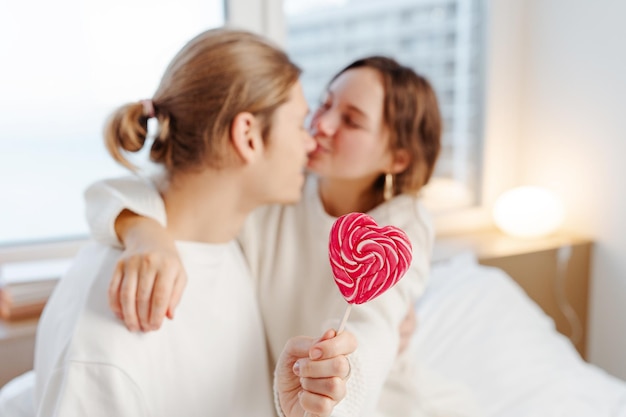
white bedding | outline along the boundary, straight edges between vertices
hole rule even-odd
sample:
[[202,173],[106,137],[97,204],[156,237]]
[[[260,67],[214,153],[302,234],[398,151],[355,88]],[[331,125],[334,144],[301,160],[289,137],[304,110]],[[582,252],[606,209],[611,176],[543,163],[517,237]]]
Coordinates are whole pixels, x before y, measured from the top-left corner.
[[411,348],[422,364],[449,379],[463,381],[471,390],[486,417],[583,417],[609,417],[626,416],[626,383],[583,361],[567,338],[556,331],[552,321],[523,291],[510,277],[500,270],[479,265],[472,254],[466,253],[433,265],[431,284],[417,307],[419,325]]
[[0,391],[0,417],[31,417],[35,416],[33,393],[35,380],[33,371],[29,371],[9,381]]
[[[526,295],[511,278],[498,269],[479,266],[472,254],[463,254],[433,265],[431,284],[417,307],[418,329],[410,348],[423,366],[449,380],[458,381],[470,388],[485,417],[626,417],[626,383],[583,361],[567,338],[556,332],[553,323]],[[32,393],[33,373],[28,373],[11,381],[0,393],[0,417],[32,417]]]

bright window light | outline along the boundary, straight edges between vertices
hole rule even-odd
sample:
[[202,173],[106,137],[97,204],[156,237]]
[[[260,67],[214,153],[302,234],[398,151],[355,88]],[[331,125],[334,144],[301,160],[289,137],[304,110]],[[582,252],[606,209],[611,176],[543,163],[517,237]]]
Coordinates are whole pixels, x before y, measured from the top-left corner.
[[0,50],[3,56],[0,71],[0,245],[71,237],[87,234],[82,193],[86,186],[95,180],[128,172],[114,163],[104,148],[102,134],[104,122],[112,110],[125,103],[151,97],[167,64],[186,42],[201,31],[222,25],[224,21],[223,0],[179,0],[175,2],[160,0],[109,0],[105,1],[61,0],[51,2],[43,0],[9,2],[0,14]]

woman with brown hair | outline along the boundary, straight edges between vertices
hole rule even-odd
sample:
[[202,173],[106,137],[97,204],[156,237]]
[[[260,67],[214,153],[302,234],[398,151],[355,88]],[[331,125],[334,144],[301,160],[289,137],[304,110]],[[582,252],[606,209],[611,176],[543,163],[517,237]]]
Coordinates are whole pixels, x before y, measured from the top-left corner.
[[[327,325],[327,320],[341,317],[345,304],[333,281],[327,253],[329,231],[336,217],[352,212],[367,212],[380,224],[392,224],[406,231],[413,245],[413,262],[405,278],[380,298],[352,309],[347,327],[357,338],[360,348],[351,356],[352,377],[348,384],[348,395],[336,410],[359,410],[356,415],[366,415],[407,416],[429,414],[456,416],[474,415],[468,400],[457,400],[452,408],[426,403],[436,384],[433,380],[422,380],[423,386],[416,387],[413,358],[398,352],[400,345],[399,326],[423,291],[427,280],[434,234],[430,219],[418,198],[419,191],[430,179],[440,150],[442,123],[435,93],[426,79],[390,58],[375,56],[353,62],[333,77],[320,106],[313,116],[310,129],[317,146],[309,155],[307,179],[302,200],[297,204],[260,208],[251,215],[238,239],[257,282],[259,300],[273,362],[277,361],[283,344],[290,334],[314,332]],[[134,179],[99,182],[86,193],[90,225],[99,239],[118,245],[118,235],[126,247],[126,255],[116,270],[110,286],[110,305],[130,328],[153,330],[159,328],[165,316],[172,317],[185,277],[170,238],[163,228],[165,218],[158,195]],[[158,264],[145,269],[145,259],[159,256]],[[439,384],[437,396],[445,396],[445,389]]]
[[[140,151],[148,142],[147,120],[157,118],[159,129],[150,148],[150,159],[163,167],[166,177],[159,190],[168,221],[167,229],[187,274],[187,290],[177,310],[177,318],[151,335],[129,331],[113,314],[107,304],[107,288],[122,251],[95,243],[84,249],[52,295],[41,318],[37,335],[35,366],[36,376],[35,401],[39,416],[275,416],[266,340],[252,281],[236,237],[250,211],[267,203],[290,203],[299,199],[307,153],[315,144],[302,126],[308,109],[298,80],[300,71],[283,52],[251,33],[228,30],[209,30],[192,39],[173,59],[152,99],[121,106],[112,116],[105,129],[105,140],[110,153],[118,162],[133,168],[123,153]],[[354,351],[356,343],[349,331],[336,336],[331,330],[320,339],[297,337],[285,342],[276,367],[275,393],[279,411],[289,416],[301,416],[306,412],[327,416],[345,394],[345,379],[350,370],[346,355]],[[313,350],[323,355],[309,359]]]

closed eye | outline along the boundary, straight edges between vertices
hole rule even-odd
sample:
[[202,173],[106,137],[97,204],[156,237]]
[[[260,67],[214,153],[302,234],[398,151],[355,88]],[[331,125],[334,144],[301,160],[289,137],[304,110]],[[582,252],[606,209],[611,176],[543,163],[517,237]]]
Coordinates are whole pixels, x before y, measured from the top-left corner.
[[357,123],[348,115],[344,115],[342,118],[344,123],[348,126],[351,127],[356,128],[360,128],[361,126]]

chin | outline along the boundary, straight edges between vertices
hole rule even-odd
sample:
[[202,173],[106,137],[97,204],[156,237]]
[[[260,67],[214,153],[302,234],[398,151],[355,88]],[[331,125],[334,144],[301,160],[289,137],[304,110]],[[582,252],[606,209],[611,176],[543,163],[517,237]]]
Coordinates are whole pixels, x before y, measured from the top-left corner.
[[293,204],[297,203],[301,200],[302,196],[302,186],[301,186],[291,192],[292,193],[285,193],[280,200],[280,204]]
[[296,196],[298,197],[291,196],[289,197],[285,197],[279,200],[274,202],[274,204],[280,204],[289,205],[298,203],[300,200],[300,195]]

